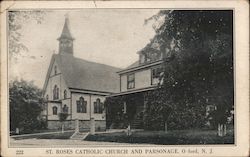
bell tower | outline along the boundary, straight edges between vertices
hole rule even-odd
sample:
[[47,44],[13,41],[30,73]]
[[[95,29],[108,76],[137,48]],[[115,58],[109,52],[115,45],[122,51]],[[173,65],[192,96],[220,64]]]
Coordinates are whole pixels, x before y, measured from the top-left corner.
[[69,20],[67,16],[65,17],[65,21],[63,29],[61,35],[57,40],[59,41],[59,54],[68,54],[73,55],[73,43],[74,39],[71,34],[69,28]]

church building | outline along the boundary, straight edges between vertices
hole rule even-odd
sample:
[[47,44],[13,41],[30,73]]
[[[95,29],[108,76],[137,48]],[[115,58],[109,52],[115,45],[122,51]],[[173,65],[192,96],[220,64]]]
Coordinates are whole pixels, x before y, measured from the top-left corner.
[[106,117],[104,107],[104,103],[105,97],[113,93],[119,92],[119,76],[116,72],[121,70],[121,69],[107,65],[97,63],[88,61],[74,57],[74,48],[73,50],[74,39],[71,34],[69,27],[69,19],[66,18],[61,35],[58,39],[59,45],[59,50],[58,54],[53,54],[47,73],[43,89],[44,90],[45,108],[43,114],[46,118],[49,129],[57,129],[61,127],[58,114],[63,113],[68,113],[68,117],[64,123],[66,128],[71,129],[75,129],[75,120],[79,120],[79,128],[89,128],[91,118],[95,118],[96,129],[106,129]]
[[[64,123],[66,128],[74,129],[76,126],[75,122],[79,122],[78,124],[80,129],[90,129],[90,120],[94,118],[96,130],[99,130],[131,127],[137,129],[144,129],[145,112],[148,107],[148,97],[151,91],[157,89],[163,82],[163,59],[169,58],[167,50],[164,53],[158,49],[157,43],[151,43],[138,52],[138,60],[131,65],[124,69],[121,69],[107,65],[92,62],[74,57],[73,45],[74,41],[69,29],[69,21],[66,17],[61,35],[58,39],[59,43],[59,50],[58,54],[53,54],[44,84],[44,97],[46,101],[45,109],[42,113],[46,118],[49,129],[57,129],[61,127],[61,123],[59,117],[59,113],[69,113],[67,119]],[[210,111],[211,106],[208,105],[206,111]]]
[[[64,123],[66,128],[75,129],[75,120],[79,120],[79,128],[90,129],[90,120],[94,117],[96,129],[104,129],[123,128],[127,127],[124,120],[120,119],[121,115],[129,114],[132,118],[131,127],[140,129],[143,128],[143,115],[145,110],[148,91],[156,89],[158,84],[160,83],[160,77],[162,74],[162,70],[161,66],[163,62],[163,57],[162,53],[156,49],[151,49],[145,48],[138,52],[138,61],[124,69],[115,68],[111,66],[88,61],[74,57],[73,45],[74,39],[71,34],[69,28],[69,21],[66,17],[62,33],[58,39],[59,43],[59,53],[52,56],[44,85],[44,97],[46,101],[46,106],[43,114],[46,117],[49,129],[57,129],[61,127],[58,114],[63,113],[68,113],[69,115]],[[118,104],[110,105],[108,104],[104,109],[104,101],[109,97],[122,100],[122,105]]]

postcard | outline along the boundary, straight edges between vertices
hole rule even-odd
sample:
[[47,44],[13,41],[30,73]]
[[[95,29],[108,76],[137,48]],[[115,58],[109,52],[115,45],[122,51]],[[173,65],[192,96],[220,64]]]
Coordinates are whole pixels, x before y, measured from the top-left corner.
[[1,2],[1,155],[6,157],[21,156],[148,156],[249,156],[249,3],[243,0],[221,1],[190,0],[188,1],[5,1]]

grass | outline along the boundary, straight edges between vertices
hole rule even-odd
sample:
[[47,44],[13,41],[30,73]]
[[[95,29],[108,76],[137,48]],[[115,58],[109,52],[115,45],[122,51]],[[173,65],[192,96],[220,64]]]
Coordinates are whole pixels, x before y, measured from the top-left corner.
[[217,132],[214,130],[209,130],[205,131],[199,130],[183,130],[181,131],[170,131],[166,133],[162,131],[139,131],[133,132],[131,136],[128,137],[125,132],[109,133],[92,135],[86,136],[88,137],[84,140],[93,141],[103,141],[108,142],[129,143],[139,143],[158,144],[165,144],[178,145],[183,144],[181,145],[190,144],[233,144],[234,142],[234,136],[233,131],[229,131],[227,135],[223,137],[221,137],[217,136]]
[[39,139],[68,139],[72,136],[70,135],[73,135],[74,131],[71,132],[57,133],[46,134],[38,135],[22,136],[20,137],[17,136],[15,137],[11,137],[14,138],[15,140],[30,139],[34,138]]

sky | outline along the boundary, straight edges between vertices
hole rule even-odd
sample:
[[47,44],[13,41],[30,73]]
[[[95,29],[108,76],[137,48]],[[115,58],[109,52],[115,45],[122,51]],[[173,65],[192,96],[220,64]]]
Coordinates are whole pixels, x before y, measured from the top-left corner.
[[105,64],[121,68],[125,68],[137,60],[139,56],[138,56],[137,52],[145,46],[154,37],[155,33],[152,27],[152,22],[145,25],[144,20],[156,14],[159,10],[153,9],[83,9],[81,10],[52,10],[45,12],[44,19],[41,24],[37,24],[35,21],[31,21],[22,23],[22,28],[20,31],[22,35],[20,43],[21,42],[28,48],[28,52],[24,52],[14,60],[15,59],[10,59],[10,65],[9,69],[10,79],[23,79],[29,81],[33,81],[35,85],[42,88],[49,65],[53,53],[58,53],[58,43],[57,38],[61,35],[66,13],[69,18],[69,23],[71,34],[75,38],[74,45],[74,56],[80,58],[91,61]]

